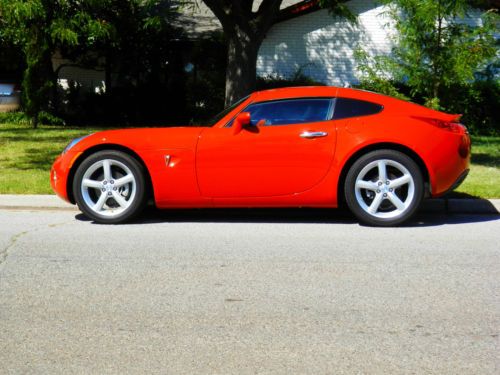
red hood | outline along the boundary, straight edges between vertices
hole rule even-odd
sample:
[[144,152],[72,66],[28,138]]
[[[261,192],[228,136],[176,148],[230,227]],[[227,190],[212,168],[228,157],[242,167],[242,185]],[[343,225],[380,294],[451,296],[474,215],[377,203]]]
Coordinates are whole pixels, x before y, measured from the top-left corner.
[[102,131],[94,133],[83,139],[75,145],[74,151],[83,151],[93,146],[107,144],[116,144],[128,147],[134,150],[149,150],[169,148],[189,148],[196,144],[199,134],[206,128],[200,127],[174,127],[172,128],[142,128],[126,129]]

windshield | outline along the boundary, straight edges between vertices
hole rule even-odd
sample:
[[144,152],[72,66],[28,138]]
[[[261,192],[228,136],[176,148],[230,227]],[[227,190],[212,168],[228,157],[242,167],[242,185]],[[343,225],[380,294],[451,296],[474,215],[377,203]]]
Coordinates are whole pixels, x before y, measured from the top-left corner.
[[221,112],[219,113],[210,120],[207,122],[207,126],[213,126],[225,116],[233,110],[247,99],[248,99],[250,95],[247,96],[241,99],[232,105],[228,107]]

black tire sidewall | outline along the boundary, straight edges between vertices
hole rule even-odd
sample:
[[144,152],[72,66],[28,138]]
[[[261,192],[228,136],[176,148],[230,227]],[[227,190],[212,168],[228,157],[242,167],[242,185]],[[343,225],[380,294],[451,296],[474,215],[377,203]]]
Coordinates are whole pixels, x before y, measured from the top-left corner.
[[[76,202],[79,208],[85,215],[99,223],[108,224],[115,224],[124,222],[131,219],[141,212],[144,207],[146,198],[146,190],[143,166],[133,157],[121,151],[107,150],[97,152],[87,157],[77,168],[73,181],[73,191]],[[136,183],[136,194],[134,200],[128,208],[120,214],[111,218],[103,215],[98,214],[88,207],[83,198],[81,190],[81,186],[83,177],[88,168],[97,162],[104,159],[116,160],[124,164],[130,169],[134,176]]]
[[[353,163],[347,174],[344,186],[344,191],[346,203],[353,214],[363,223],[373,226],[394,226],[402,224],[413,216],[419,207],[422,201],[424,193],[424,183],[421,170],[414,160],[407,155],[401,152],[393,150],[376,150],[362,156]],[[395,218],[379,218],[372,216],[363,210],[357,201],[355,194],[355,185],[357,176],[366,165],[374,161],[383,159],[392,160],[401,164],[409,171],[413,179],[415,188],[414,198],[409,207],[403,214]]]

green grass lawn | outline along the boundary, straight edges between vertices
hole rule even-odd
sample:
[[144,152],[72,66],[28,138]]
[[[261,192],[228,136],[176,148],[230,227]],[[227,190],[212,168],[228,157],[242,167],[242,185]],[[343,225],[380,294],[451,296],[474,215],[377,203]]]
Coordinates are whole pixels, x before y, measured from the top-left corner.
[[96,129],[80,128],[74,129],[70,128],[42,126],[36,130],[23,125],[0,124],[0,194],[53,194],[50,184],[50,178],[49,174],[50,168],[56,156],[61,152],[71,139],[96,131]]
[[492,137],[474,136],[472,139],[472,146],[471,169],[469,175],[459,188],[451,194],[455,195],[466,194],[483,198],[500,198],[500,137]]
[[[48,194],[52,193],[49,180],[49,170],[53,161],[71,139],[100,130],[93,128],[75,128],[42,126],[36,130],[20,125],[0,124],[0,194]],[[472,196],[486,198],[500,198],[500,137],[473,137],[473,150],[471,171],[465,182],[453,194],[457,196]]]

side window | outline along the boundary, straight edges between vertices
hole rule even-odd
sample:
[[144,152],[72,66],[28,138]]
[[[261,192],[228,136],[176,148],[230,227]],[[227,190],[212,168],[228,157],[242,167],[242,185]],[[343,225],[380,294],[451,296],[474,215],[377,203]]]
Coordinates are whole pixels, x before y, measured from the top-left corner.
[[382,111],[383,108],[384,107],[378,104],[361,100],[345,98],[337,98],[336,101],[334,110],[333,119],[342,119],[354,117],[371,115],[376,114]]
[[251,124],[256,125],[262,120],[266,126],[275,125],[287,125],[323,121],[327,120],[331,118],[331,111],[332,99],[326,98],[312,99],[296,99],[256,103],[249,106],[243,111],[251,113]]

